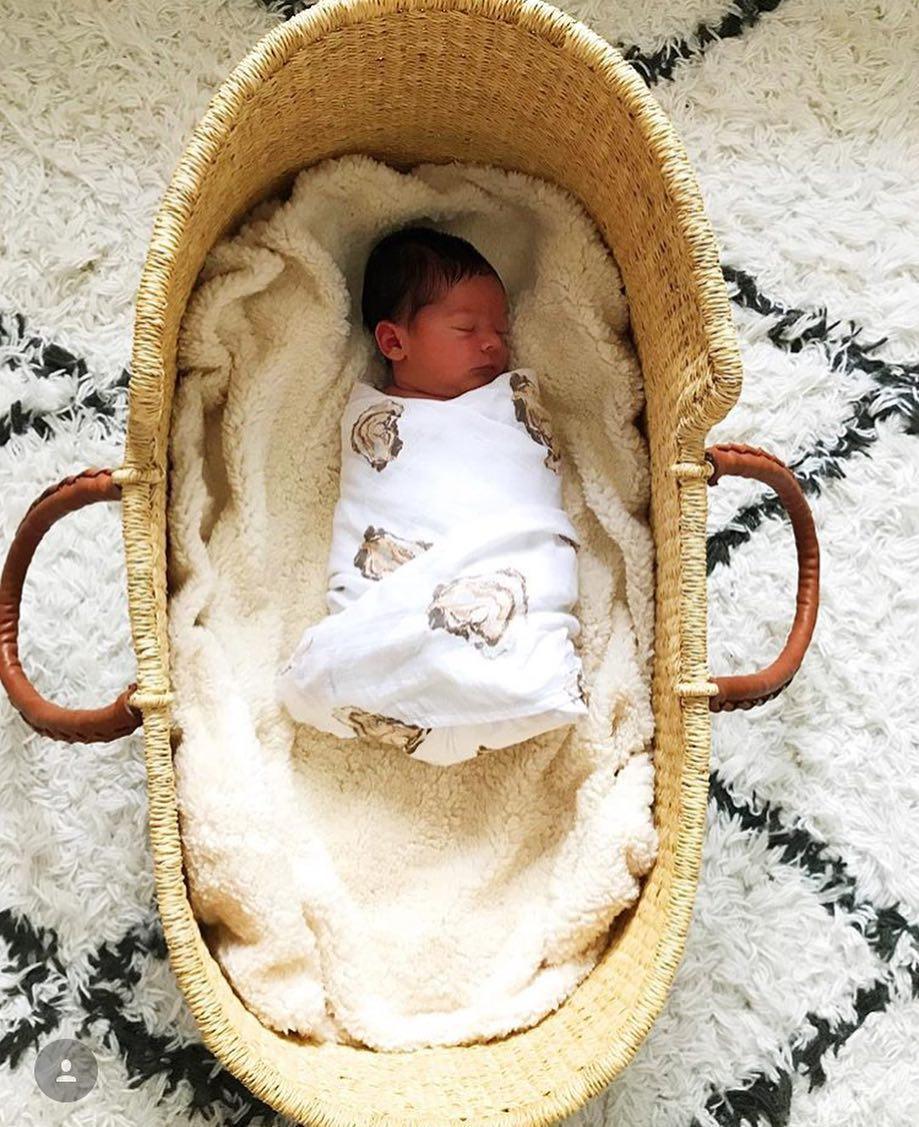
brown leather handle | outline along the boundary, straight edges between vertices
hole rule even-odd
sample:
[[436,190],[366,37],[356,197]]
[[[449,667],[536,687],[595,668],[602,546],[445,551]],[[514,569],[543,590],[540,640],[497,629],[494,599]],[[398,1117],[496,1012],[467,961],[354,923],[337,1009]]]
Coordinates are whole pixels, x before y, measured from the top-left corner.
[[128,698],[138,686],[133,681],[111,705],[97,709],[67,709],[47,701],[34,688],[23,671],[18,655],[18,631],[21,597],[27,571],[39,543],[51,525],[68,513],[95,502],[121,500],[121,487],[112,478],[110,469],[90,467],[49,487],[33,501],[16,530],[0,578],[0,679],[14,707],[35,730],[48,737],[69,742],[106,742],[128,734],[143,723],[143,714],[128,703]]
[[705,457],[714,467],[707,484],[714,487],[721,476],[731,475],[758,479],[774,489],[791,520],[795,539],[798,563],[798,586],[795,618],[783,650],[772,664],[754,674],[711,678],[720,691],[708,699],[711,711],[748,709],[775,697],[789,684],[798,670],[813,634],[819,600],[819,548],[813,518],[803,493],[794,475],[780,459],[762,449],[742,444],[717,444],[705,450]]

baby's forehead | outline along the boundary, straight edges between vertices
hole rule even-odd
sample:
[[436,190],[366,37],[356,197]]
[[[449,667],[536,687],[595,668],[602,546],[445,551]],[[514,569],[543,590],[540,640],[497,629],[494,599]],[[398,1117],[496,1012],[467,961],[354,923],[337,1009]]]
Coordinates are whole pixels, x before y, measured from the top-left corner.
[[482,314],[488,314],[492,312],[503,312],[509,310],[509,302],[504,294],[496,298],[476,297],[467,294],[453,299],[448,295],[439,302],[440,309],[445,315]]

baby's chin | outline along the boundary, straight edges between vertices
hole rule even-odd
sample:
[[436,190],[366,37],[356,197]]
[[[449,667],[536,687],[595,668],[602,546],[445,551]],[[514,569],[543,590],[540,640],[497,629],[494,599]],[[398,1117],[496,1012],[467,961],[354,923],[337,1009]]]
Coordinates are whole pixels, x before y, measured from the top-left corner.
[[471,370],[468,374],[468,378],[476,384],[488,383],[493,380],[505,370],[503,367],[496,366],[489,369],[481,370]]
[[456,389],[455,394],[460,394],[478,387],[486,385],[494,381],[500,373],[495,370],[485,372],[472,371],[459,378],[456,382]]
[[495,367],[487,370],[479,370],[471,369],[459,372],[448,378],[443,379],[440,386],[434,393],[446,398],[453,398],[492,382],[506,369],[502,367]]

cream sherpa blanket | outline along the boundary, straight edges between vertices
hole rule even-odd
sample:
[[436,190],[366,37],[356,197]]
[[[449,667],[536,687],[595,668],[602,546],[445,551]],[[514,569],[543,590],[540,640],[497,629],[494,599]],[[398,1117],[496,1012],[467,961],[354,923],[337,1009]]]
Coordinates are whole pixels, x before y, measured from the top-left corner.
[[[636,424],[643,395],[616,266],[577,200],[547,182],[485,166],[421,165],[405,175],[364,155],[348,155],[300,172],[289,200],[264,203],[208,256],[183,320],[170,443],[169,544],[169,631],[175,702],[177,798],[191,901],[207,942],[247,1006],[272,1028],[385,1049],[468,1043],[529,1026],[559,1004],[598,961],[613,917],[632,903],[654,858],[651,668],[653,637],[653,543],[648,523],[649,462]],[[512,360],[539,371],[542,398],[560,448],[564,507],[578,532],[579,645],[590,710],[574,724],[437,772],[372,739],[343,739],[294,722],[275,697],[275,675],[306,626],[326,616],[326,568],[339,480],[339,422],[353,385],[367,373],[378,387],[385,374],[359,318],[363,266],[372,243],[389,229],[422,221],[470,239],[498,270],[507,288],[512,314]]]

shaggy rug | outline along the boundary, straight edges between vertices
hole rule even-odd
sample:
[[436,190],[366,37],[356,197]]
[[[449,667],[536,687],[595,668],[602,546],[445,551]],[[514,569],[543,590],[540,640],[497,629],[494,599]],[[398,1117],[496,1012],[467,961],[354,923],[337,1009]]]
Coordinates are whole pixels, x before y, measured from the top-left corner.
[[[708,439],[761,445],[793,468],[812,506],[821,546],[821,606],[812,644],[792,685],[763,707],[714,716],[708,831],[692,928],[666,1006],[627,1071],[567,1122],[614,1127],[898,1127],[919,1121],[919,872],[919,765],[915,695],[919,609],[919,127],[915,113],[919,8],[908,0],[670,0],[589,0],[562,5],[620,49],[674,122],[694,164],[718,241],[746,369],[741,400]],[[4,187],[0,211],[0,552],[35,495],[71,472],[121,463],[134,297],[154,212],[185,141],[218,85],[259,36],[303,6],[242,0],[126,2],[6,0],[0,131]],[[141,734],[107,744],[69,745],[34,734],[0,693],[0,1052],[4,1124],[283,1124],[205,1050],[169,967],[154,902]],[[62,705],[91,708],[113,699],[134,676],[119,511],[96,504],[53,526],[36,553],[24,592],[20,653],[40,692]],[[758,670],[777,656],[793,618],[796,568],[790,525],[769,489],[734,477],[709,491],[710,664],[713,675]],[[49,1042],[71,1036],[92,1050],[99,1070],[94,1088],[74,1106],[49,1100],[36,1082],[35,1056]]]

